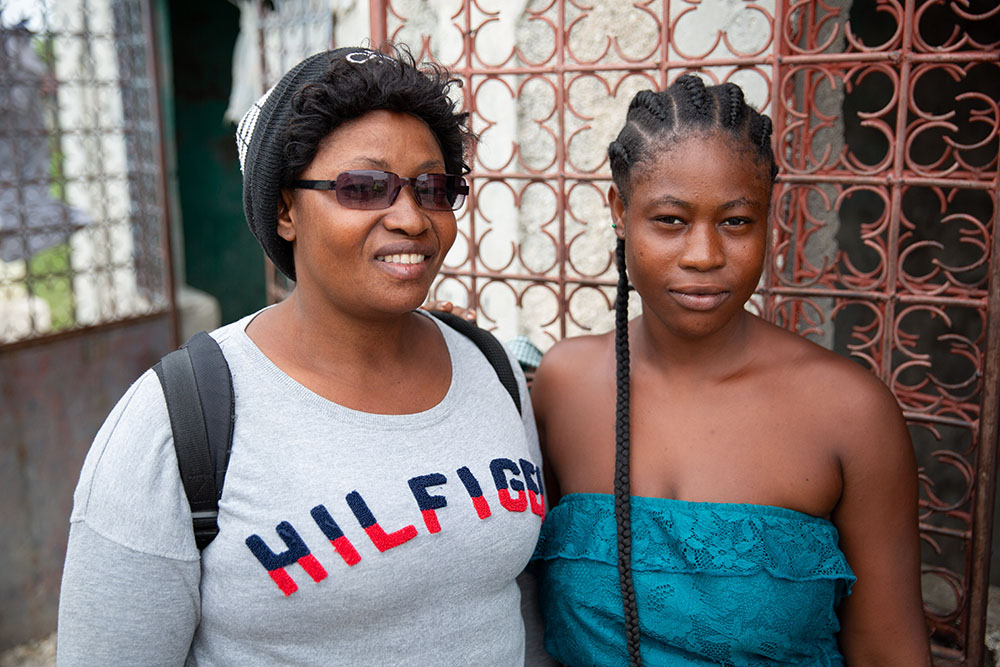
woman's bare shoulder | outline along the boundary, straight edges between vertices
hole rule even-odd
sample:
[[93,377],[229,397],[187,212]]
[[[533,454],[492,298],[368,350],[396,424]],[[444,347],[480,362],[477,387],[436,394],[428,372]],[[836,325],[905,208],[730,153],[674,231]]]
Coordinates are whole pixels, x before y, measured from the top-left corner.
[[808,383],[814,385],[821,381],[834,381],[838,383],[846,383],[845,389],[849,388],[864,392],[871,391],[878,391],[885,386],[874,373],[860,363],[836,353],[798,334],[762,321],[758,346],[763,350],[766,362],[782,373],[792,374],[797,384],[805,380],[814,380]]
[[588,360],[593,360],[595,356],[607,351],[608,347],[613,341],[613,331],[605,334],[578,336],[563,339],[552,346],[543,356],[539,372],[547,371],[560,374],[571,371],[572,368]]
[[550,396],[562,402],[580,388],[590,386],[597,381],[608,359],[612,359],[613,332],[607,334],[579,336],[563,339],[551,347],[544,355],[534,377],[532,389],[533,401],[536,405],[536,414],[539,406],[544,410],[546,399]]
[[762,335],[762,349],[766,350],[767,361],[776,386],[783,387],[789,401],[795,404],[801,413],[817,415],[834,432],[844,434],[843,442],[859,442],[857,435],[863,434],[887,436],[891,433],[898,436],[902,420],[899,404],[890,390],[874,372],[857,361],[842,356],[787,330],[768,324]]

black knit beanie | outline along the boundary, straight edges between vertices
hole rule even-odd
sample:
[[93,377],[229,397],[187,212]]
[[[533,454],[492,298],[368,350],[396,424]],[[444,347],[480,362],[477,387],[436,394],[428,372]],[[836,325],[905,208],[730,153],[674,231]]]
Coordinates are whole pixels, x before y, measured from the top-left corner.
[[347,47],[315,54],[304,60],[290,70],[248,110],[239,123],[236,136],[243,176],[243,203],[248,225],[275,266],[291,280],[296,280],[292,244],[277,235],[277,213],[280,194],[280,172],[283,161],[283,142],[291,115],[292,96],[307,84],[321,81],[333,65],[340,59],[359,65],[385,57],[376,51],[357,47]]

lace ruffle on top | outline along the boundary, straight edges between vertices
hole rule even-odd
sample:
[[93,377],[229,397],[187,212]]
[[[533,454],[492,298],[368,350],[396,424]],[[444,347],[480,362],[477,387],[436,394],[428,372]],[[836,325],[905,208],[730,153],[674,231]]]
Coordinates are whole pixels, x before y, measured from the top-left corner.
[[[834,610],[856,580],[838,546],[838,532],[831,522],[781,507],[742,504],[700,503],[657,498],[632,497],[632,565],[640,623],[643,664],[649,666],[725,665],[739,667],[786,665],[807,666],[844,665],[835,637],[840,627]],[[556,660],[571,666],[628,664],[617,564],[617,547],[613,496],[606,494],[569,494],[548,513],[533,559],[539,576],[539,594],[546,625],[545,647]]]

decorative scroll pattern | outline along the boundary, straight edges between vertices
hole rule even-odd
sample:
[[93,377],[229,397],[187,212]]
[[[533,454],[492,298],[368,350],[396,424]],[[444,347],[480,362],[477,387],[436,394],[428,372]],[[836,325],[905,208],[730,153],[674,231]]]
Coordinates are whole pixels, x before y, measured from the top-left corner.
[[[772,261],[765,285],[765,315],[859,361],[884,379],[896,395],[909,422],[920,467],[925,609],[938,656],[973,661],[981,651],[981,627],[974,615],[985,588],[989,553],[974,549],[974,534],[989,527],[985,517],[974,515],[977,469],[995,452],[996,442],[979,442],[984,428],[984,401],[984,381],[996,385],[996,368],[986,369],[987,302],[997,207],[997,163],[1000,89],[990,81],[1000,80],[997,8],[978,16],[953,4],[887,2],[845,15],[819,2],[790,5],[781,46],[790,64],[779,69],[776,122],[782,181],[778,189]],[[843,47],[834,48],[837,34],[843,34]]]
[[460,238],[435,289],[435,296],[478,307],[481,324],[495,328],[503,339],[525,334],[543,349],[564,336],[611,329],[614,273],[606,193],[610,181],[605,149],[624,119],[627,102],[638,89],[663,86],[684,72],[696,70],[716,82],[735,81],[747,89],[749,98],[773,118],[781,172],[775,194],[771,257],[753,308],[763,316],[851,358],[878,374],[894,390],[909,422],[920,466],[925,608],[937,657],[978,665],[984,628],[970,613],[985,597],[989,553],[972,553],[975,534],[988,530],[990,516],[973,513],[978,470],[996,454],[996,439],[980,442],[986,416],[995,425],[997,406],[983,406],[985,388],[998,384],[998,368],[987,368],[988,289],[998,207],[998,176],[1000,7],[994,2],[886,0],[870,4],[807,0],[728,4],[676,0],[621,2],[459,0],[431,3],[414,0],[384,0],[387,37],[447,66],[465,83],[460,94],[481,137],[472,175],[474,193],[460,221]]
[[[715,81],[734,80],[748,89],[758,106],[769,107],[771,66],[765,53],[772,48],[771,15],[755,4],[733,10],[727,19],[730,30],[720,30],[713,24],[711,9],[684,2],[665,22],[660,2],[637,3],[623,11],[619,3],[537,2],[532,3],[460,2],[421,3],[410,0],[386,2],[390,39],[410,45],[417,55],[441,61],[464,80],[463,98],[481,138],[473,175],[475,195],[460,222],[460,237],[434,296],[477,305],[483,323],[496,327],[502,337],[526,334],[544,349],[563,336],[609,329],[615,274],[611,254],[614,242],[607,210],[608,168],[604,151],[623,121],[628,102],[639,89],[661,86],[688,67],[701,67]],[[522,278],[516,287],[508,280]]]

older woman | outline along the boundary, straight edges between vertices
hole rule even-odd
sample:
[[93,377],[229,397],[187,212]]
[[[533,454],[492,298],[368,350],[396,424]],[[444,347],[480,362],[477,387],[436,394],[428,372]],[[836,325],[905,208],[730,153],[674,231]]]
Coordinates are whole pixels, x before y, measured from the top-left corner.
[[60,606],[59,659],[62,664],[140,665],[521,664],[527,650],[518,581],[538,538],[542,517],[540,454],[523,378],[520,374],[521,416],[483,354],[470,340],[415,309],[420,305],[456,236],[455,213],[466,193],[464,154],[472,135],[447,93],[451,82],[444,71],[418,68],[410,57],[351,48],[315,55],[293,68],[250,112],[239,128],[245,207],[249,225],[276,266],[296,282],[289,299],[213,332],[231,368],[235,398],[233,445],[218,517],[219,534],[202,553],[194,545],[190,512],[177,468],[163,392],[153,373],[143,375],[117,405],[96,437],[76,491]]

